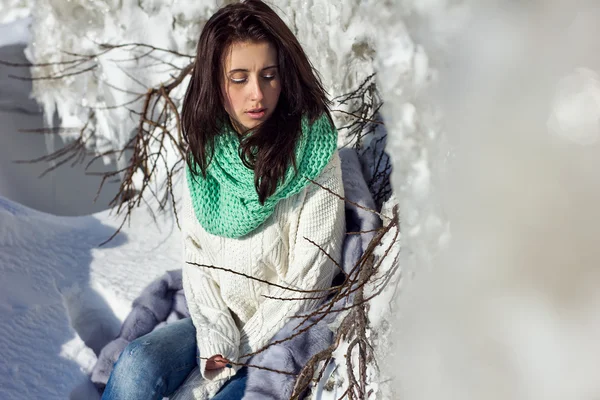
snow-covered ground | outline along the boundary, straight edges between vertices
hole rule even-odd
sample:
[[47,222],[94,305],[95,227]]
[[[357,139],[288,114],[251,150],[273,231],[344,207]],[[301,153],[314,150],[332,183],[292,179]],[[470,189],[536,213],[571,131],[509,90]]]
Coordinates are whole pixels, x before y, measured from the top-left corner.
[[157,225],[149,214],[140,209],[132,221],[131,228],[125,227],[121,233],[103,247],[97,247],[115,232],[119,222],[106,211],[87,216],[75,217],[58,217],[31,209],[0,197],[0,351],[3,356],[0,365],[0,399],[66,399],[74,388],[88,380],[86,375],[95,360],[94,352],[116,336],[121,322],[129,311],[131,302],[147,284],[167,270],[181,268],[181,251],[178,230],[171,219],[159,218]]

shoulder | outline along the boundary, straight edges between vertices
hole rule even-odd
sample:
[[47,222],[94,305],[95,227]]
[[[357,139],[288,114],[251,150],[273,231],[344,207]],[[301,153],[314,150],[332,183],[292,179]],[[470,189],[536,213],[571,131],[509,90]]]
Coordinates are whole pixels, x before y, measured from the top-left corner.
[[298,193],[279,202],[276,209],[281,219],[286,221],[293,220],[292,214],[301,214],[308,210],[314,211],[322,207],[324,203],[336,203],[340,201],[340,197],[344,196],[344,190],[342,180],[341,160],[336,149],[328,162],[316,178],[309,180],[307,185]]
[[304,191],[300,195],[300,201],[299,208],[301,215],[319,215],[332,212],[338,213],[343,211],[343,203],[344,190],[342,180],[341,164],[337,149],[329,161],[318,176],[308,184]]
[[343,195],[342,174],[341,162],[338,151],[335,149],[329,161],[318,176],[314,181],[315,183],[308,185],[308,191],[311,192],[323,190],[323,187],[333,190],[338,194]]
[[[290,235],[293,240],[293,246],[301,245],[311,247],[316,243],[322,246],[338,248],[341,244],[345,232],[344,191],[342,180],[340,158],[336,150],[319,176],[310,183],[304,192],[299,205],[297,218],[291,218]],[[301,240],[305,237],[310,238],[312,242]]]

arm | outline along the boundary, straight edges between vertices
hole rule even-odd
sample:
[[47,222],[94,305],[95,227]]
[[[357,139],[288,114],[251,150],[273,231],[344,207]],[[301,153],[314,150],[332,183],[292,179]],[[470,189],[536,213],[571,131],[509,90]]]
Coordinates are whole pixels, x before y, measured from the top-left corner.
[[184,262],[182,277],[184,291],[191,317],[196,330],[197,345],[200,353],[200,371],[205,379],[213,380],[222,379],[230,376],[234,371],[222,368],[214,370],[206,370],[207,359],[219,354],[232,362],[237,361],[239,344],[239,331],[226,304],[222,298],[219,286],[207,270],[197,266],[188,264],[190,262],[201,264],[213,264],[212,260],[206,253],[193,233],[193,227],[197,222],[186,186],[184,190],[183,219],[182,227],[184,244]]
[[[317,185],[310,183],[299,216],[295,244],[289,258],[289,266],[281,286],[305,290],[317,290],[329,288],[333,277],[337,269],[333,261],[316,246],[308,241],[305,237],[316,243],[339,263],[341,258],[341,250],[345,232],[344,202],[340,199]],[[323,298],[311,300],[282,300],[265,298],[254,315],[243,327],[240,342],[240,355],[251,353],[258,350],[268,343],[290,318],[299,314],[304,314],[322,302]],[[340,162],[336,153],[332,160],[316,181],[321,185],[340,195],[343,195]],[[271,288],[269,295],[282,298],[315,297],[323,296],[326,292],[314,293],[301,293],[278,288]]]

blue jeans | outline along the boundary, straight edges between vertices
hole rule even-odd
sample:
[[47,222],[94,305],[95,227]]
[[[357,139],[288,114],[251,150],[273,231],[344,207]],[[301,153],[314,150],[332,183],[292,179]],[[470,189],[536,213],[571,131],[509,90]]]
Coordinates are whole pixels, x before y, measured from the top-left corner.
[[[123,351],[112,372],[102,397],[103,400],[142,400],[155,399],[159,400],[174,393],[193,369],[198,365],[197,358],[196,332],[190,318],[171,323],[131,342]],[[225,384],[213,399],[218,400],[239,400],[243,397],[247,376],[247,368],[242,368]]]

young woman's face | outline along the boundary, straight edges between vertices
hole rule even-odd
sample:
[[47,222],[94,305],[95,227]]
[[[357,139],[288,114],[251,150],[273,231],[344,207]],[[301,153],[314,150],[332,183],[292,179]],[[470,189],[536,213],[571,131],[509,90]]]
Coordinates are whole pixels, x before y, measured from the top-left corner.
[[277,63],[277,52],[273,45],[267,42],[235,42],[229,48],[224,63],[224,76],[222,88],[225,109],[237,130],[244,129],[252,129],[268,119],[272,114],[277,104],[281,90],[281,85]]

